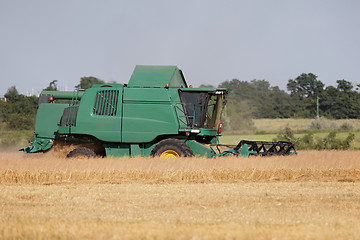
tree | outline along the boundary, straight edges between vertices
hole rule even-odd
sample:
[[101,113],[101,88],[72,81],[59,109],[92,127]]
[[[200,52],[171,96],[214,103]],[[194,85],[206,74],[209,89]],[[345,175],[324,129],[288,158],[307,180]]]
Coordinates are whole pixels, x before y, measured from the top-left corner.
[[294,111],[294,116],[298,117],[302,117],[309,118],[316,116],[316,101],[317,97],[323,98],[324,94],[324,84],[319,80],[317,80],[317,76],[312,73],[303,73],[296,78],[289,80],[287,86],[288,91],[290,91],[291,100]]
[[13,102],[17,101],[18,97],[19,99],[19,94],[17,88],[16,90],[16,86],[11,86],[7,91],[5,95],[3,96],[6,98],[7,102]]
[[352,83],[343,79],[344,80],[337,80],[337,85],[338,83],[337,89],[342,92],[346,93],[350,93],[352,91],[353,87]]
[[360,118],[360,94],[354,90],[352,83],[343,79],[344,80],[337,80],[337,88],[330,86],[326,88],[326,94],[323,99],[320,103],[320,109],[323,110],[325,116],[331,118],[341,119],[348,118]]
[[253,118],[284,118],[291,117],[292,111],[289,104],[290,98],[286,92],[281,90],[277,87],[271,87],[269,82],[265,80],[257,80],[255,79],[249,82],[245,81],[240,81],[237,79],[232,79],[234,80],[222,82],[219,87],[231,89],[228,99],[238,103],[242,101],[247,101],[247,104],[257,111],[253,111]]
[[47,91],[55,91],[59,90],[57,88],[57,80],[54,80],[50,82],[48,87],[43,90]]
[[253,118],[287,118],[292,116],[294,112],[290,102],[290,96],[285,91],[281,90],[277,87],[272,87],[268,81],[264,80],[257,80],[255,79],[249,82],[245,81],[241,81],[237,79],[232,79],[234,80],[222,82],[218,87],[231,89],[228,98],[227,104],[224,113],[224,128],[229,127],[227,128],[235,131],[248,132],[254,130],[254,124],[252,121]]
[[294,109],[292,104],[290,95],[288,95],[285,91],[278,89],[280,88],[276,86],[271,88],[271,91],[269,97],[271,99],[272,111],[271,118],[289,118],[294,116]]
[[92,76],[88,77],[82,77],[80,81],[80,84],[75,86],[76,88],[81,89],[86,89],[90,88],[93,84],[102,84],[106,83],[104,81]]
[[325,85],[319,80],[317,80],[317,76],[312,73],[307,73],[309,74],[302,73],[302,74],[295,79],[295,80],[291,79],[288,81],[287,88],[291,95],[297,95],[301,98],[299,99],[311,98],[311,99],[323,93],[324,87]]

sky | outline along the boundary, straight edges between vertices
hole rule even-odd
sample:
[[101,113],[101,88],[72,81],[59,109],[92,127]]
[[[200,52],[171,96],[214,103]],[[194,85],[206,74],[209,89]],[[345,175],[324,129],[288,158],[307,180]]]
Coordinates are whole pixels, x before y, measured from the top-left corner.
[[242,81],[260,80],[264,79],[284,90],[289,79],[294,79],[302,73],[313,73],[327,86],[336,86],[336,80],[343,79],[360,85],[360,0],[225,0],[221,1],[203,0],[185,0],[181,1],[163,0],[64,0],[60,1],[38,0],[0,0],[0,96],[4,95],[10,86],[15,85],[19,92],[23,94],[33,93],[37,94],[54,80],[58,81],[59,90],[73,90],[83,76],[95,76],[107,82],[127,83],[135,65],[177,65],[183,72],[188,83],[196,87],[202,84],[210,84],[216,86],[226,80],[238,79]]

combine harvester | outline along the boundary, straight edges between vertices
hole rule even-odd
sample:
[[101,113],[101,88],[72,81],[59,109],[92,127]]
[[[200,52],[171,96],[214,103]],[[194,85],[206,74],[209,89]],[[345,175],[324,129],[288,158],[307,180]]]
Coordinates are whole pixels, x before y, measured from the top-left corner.
[[[127,156],[191,157],[196,156],[216,157],[234,155],[238,156],[263,155],[288,155],[296,153],[293,143],[287,142],[240,141],[237,146],[228,146],[218,144],[222,126],[220,121],[221,113],[224,107],[229,89],[218,88],[214,89],[188,87],[181,70],[174,66],[136,66],[128,84],[108,84],[94,85],[85,91],[77,90],[73,92],[57,91],[43,91],[40,96],[35,128],[35,135],[28,148],[20,149],[27,153],[46,152],[55,145],[64,146],[72,146],[72,150],[68,153],[66,157]],[[229,150],[221,151],[226,146]]]

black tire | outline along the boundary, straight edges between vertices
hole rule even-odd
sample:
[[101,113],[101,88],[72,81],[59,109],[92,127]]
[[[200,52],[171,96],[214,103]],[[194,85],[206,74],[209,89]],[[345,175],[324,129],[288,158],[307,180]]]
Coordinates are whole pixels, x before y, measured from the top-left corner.
[[95,158],[96,156],[95,152],[88,148],[84,147],[78,147],[80,148],[76,148],[68,153],[66,157],[67,158]]
[[[189,146],[185,143],[184,142],[177,139],[176,139],[168,138],[170,139],[165,139],[159,142],[153,149],[150,155],[150,156],[155,157],[192,157],[193,153]],[[167,152],[168,154],[169,152],[168,156],[165,156]]]

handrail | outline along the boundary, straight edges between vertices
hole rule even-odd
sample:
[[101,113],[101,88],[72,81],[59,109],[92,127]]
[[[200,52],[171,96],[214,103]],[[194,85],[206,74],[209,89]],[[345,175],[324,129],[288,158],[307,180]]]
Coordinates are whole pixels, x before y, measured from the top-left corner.
[[[191,129],[195,128],[192,123],[194,122],[195,118],[196,111],[195,110],[195,104],[191,103],[174,103],[173,106],[174,104],[175,111],[178,116],[178,122],[180,127],[181,125],[181,123]],[[193,105],[194,109],[194,115],[189,115],[186,110],[184,105]],[[179,116],[177,111],[175,110],[181,111],[179,112],[183,114],[183,116]],[[185,121],[184,119],[185,117]]]

